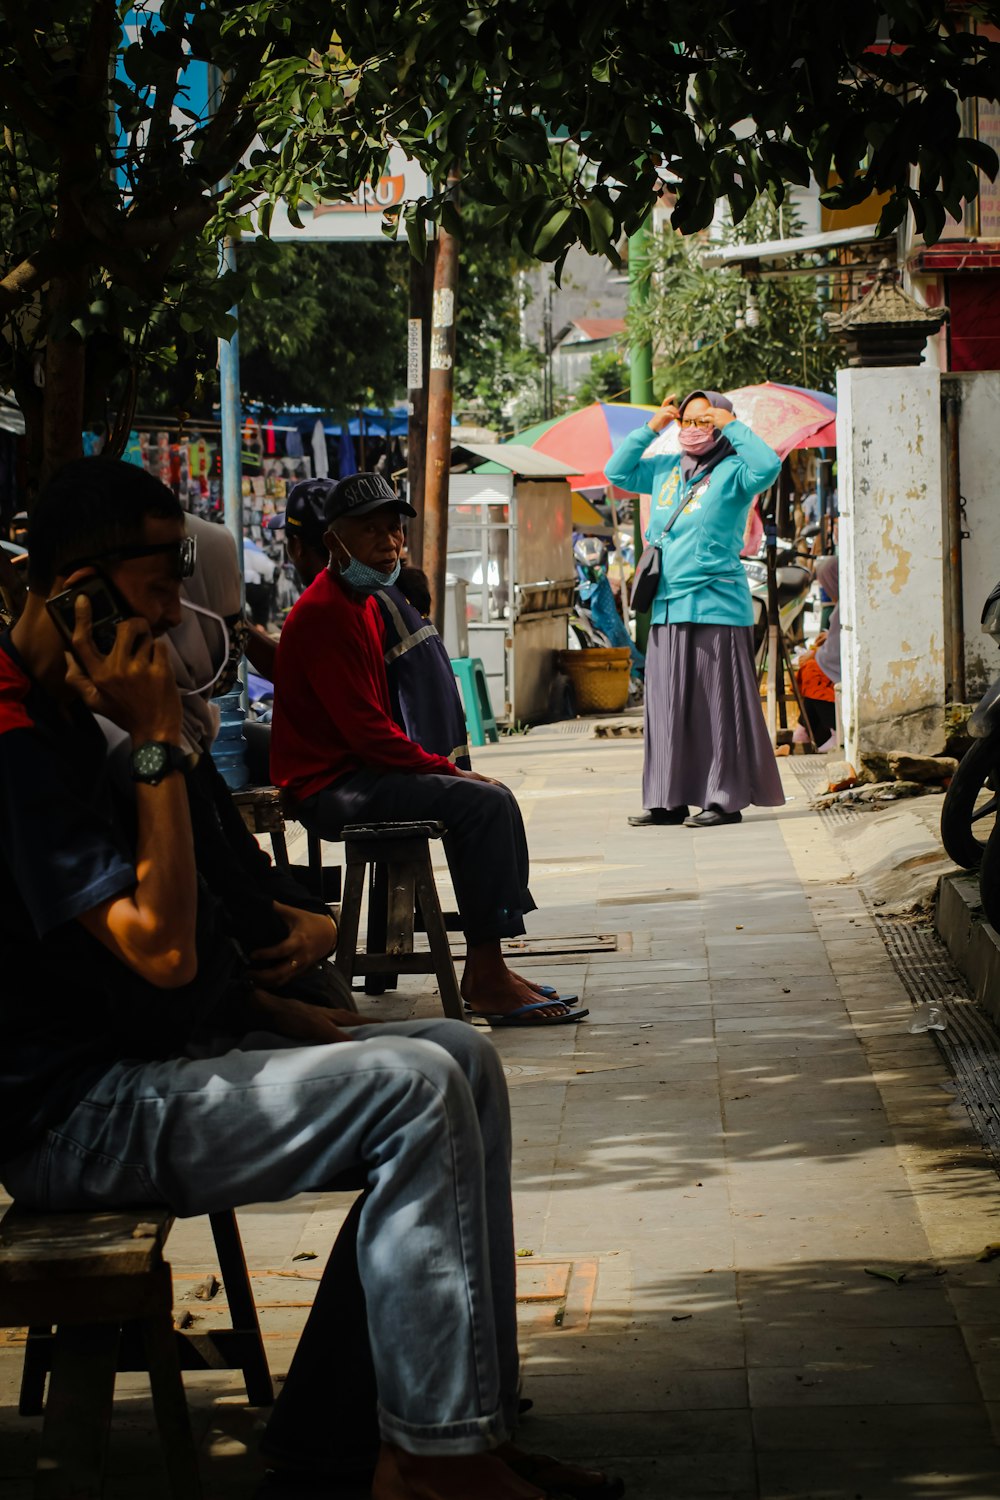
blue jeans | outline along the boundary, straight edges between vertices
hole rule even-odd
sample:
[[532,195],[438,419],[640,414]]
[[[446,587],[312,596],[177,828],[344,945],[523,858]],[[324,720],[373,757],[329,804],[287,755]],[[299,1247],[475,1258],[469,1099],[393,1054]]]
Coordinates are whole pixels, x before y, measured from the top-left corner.
[[382,1438],[416,1454],[466,1455],[490,1449],[513,1431],[518,1388],[508,1100],[502,1067],[492,1044],[464,1022],[436,1020],[358,1026],[347,1043],[304,1047],[265,1033],[220,1041],[196,1055],[155,1062],[119,1062],[107,1071],[65,1121],[35,1148],[0,1167],[0,1177],[17,1202],[46,1209],[67,1210],[158,1202],[185,1217],[322,1190],[342,1174],[361,1168],[369,1181],[358,1230],[358,1253],[379,1397],[379,1422]]

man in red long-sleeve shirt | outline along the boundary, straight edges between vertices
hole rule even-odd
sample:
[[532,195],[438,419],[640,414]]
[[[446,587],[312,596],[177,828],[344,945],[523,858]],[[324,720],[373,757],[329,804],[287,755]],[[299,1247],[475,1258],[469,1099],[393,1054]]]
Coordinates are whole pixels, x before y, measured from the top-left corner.
[[371,595],[396,580],[403,537],[402,515],[415,513],[379,475],[357,474],[340,481],[331,492],[326,509],[331,562],[299,599],[285,624],[278,649],[271,754],[272,778],[294,798],[299,818],[318,834],[333,837],[343,825],[374,820],[438,819],[447,829],[444,842],[467,941],[467,956],[461,986],[466,1003],[477,1013],[496,1018],[496,1024],[536,1025],[575,1022],[586,1014],[538,987],[506,968],[500,940],[524,933],[524,915],[535,908],[528,887],[528,850],[518,803],[505,786],[426,751],[410,740],[392,719],[384,666],[381,616]]

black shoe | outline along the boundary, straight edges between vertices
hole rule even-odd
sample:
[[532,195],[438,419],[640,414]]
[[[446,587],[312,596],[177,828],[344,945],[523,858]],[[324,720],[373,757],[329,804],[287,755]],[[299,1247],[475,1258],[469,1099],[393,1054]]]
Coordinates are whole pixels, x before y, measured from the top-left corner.
[[719,808],[710,806],[706,808],[699,814],[686,818],[684,826],[693,827],[708,827],[729,824],[737,824],[742,822],[742,813],[738,811],[730,813],[725,812]]
[[632,826],[671,825],[682,825],[688,817],[689,811],[687,805],[675,808],[656,808],[645,810],[642,814],[628,816],[628,823]]

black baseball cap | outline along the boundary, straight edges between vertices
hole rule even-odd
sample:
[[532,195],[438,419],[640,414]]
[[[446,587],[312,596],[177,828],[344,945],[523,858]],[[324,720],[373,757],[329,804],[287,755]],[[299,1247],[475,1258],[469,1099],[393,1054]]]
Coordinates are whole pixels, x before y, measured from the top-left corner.
[[345,517],[362,516],[386,506],[393,506],[401,513],[412,517],[417,514],[415,509],[399,497],[385,478],[377,473],[362,472],[347,476],[335,484],[326,501],[325,515],[328,523]]
[[286,529],[300,536],[309,544],[321,545],[327,528],[326,507],[328,498],[338,483],[331,478],[314,478],[298,481],[289,491],[284,512],[272,516],[268,522],[268,529],[273,530]]

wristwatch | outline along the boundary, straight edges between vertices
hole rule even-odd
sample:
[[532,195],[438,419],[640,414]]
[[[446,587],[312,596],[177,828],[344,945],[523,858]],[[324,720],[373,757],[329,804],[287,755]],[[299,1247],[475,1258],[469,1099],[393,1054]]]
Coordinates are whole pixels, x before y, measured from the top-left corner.
[[131,775],[134,781],[153,786],[158,785],[168,774],[185,768],[188,758],[187,753],[177,745],[156,741],[149,741],[139,745],[132,751],[129,763]]

